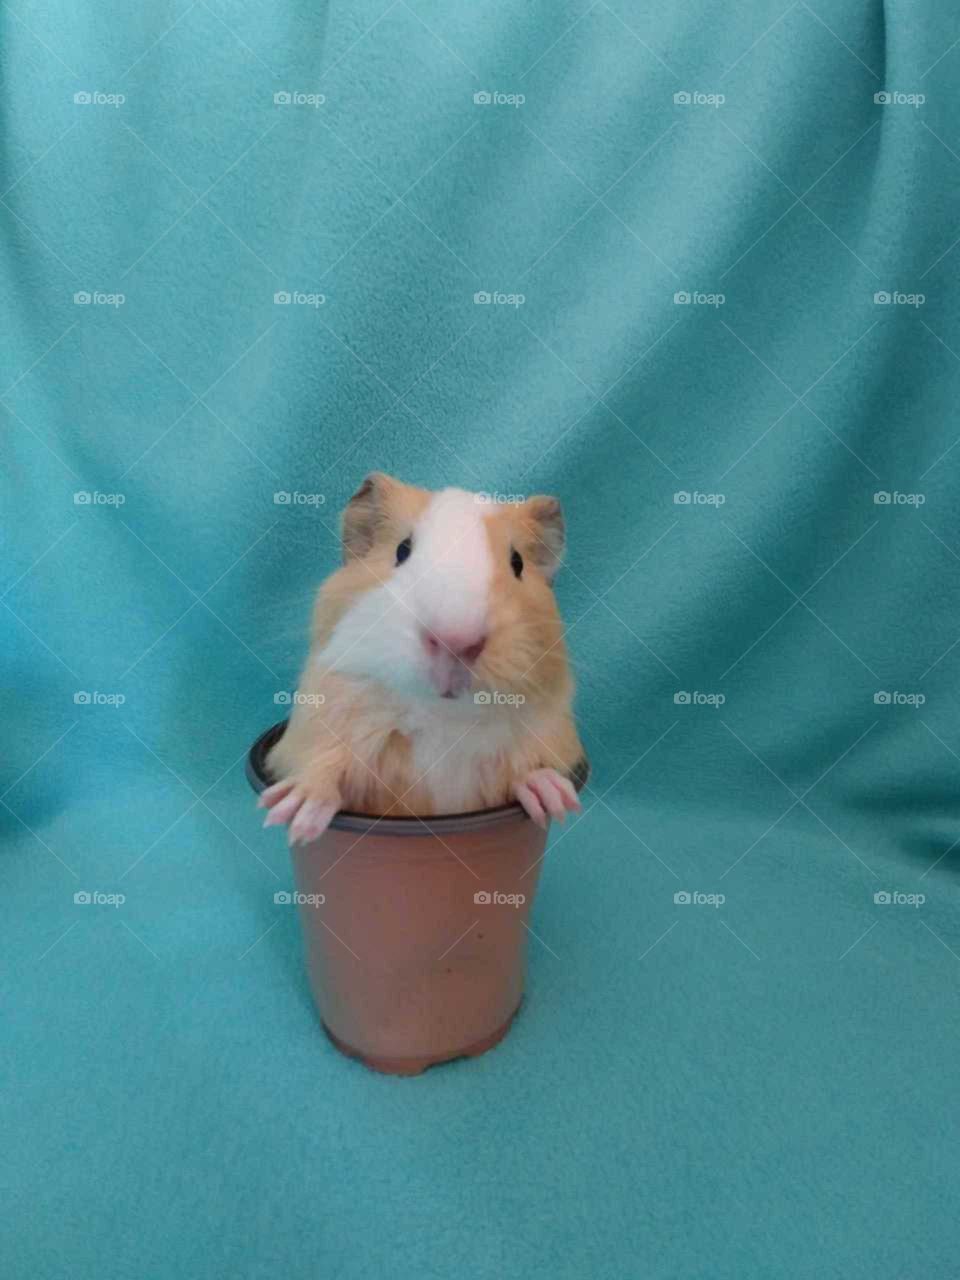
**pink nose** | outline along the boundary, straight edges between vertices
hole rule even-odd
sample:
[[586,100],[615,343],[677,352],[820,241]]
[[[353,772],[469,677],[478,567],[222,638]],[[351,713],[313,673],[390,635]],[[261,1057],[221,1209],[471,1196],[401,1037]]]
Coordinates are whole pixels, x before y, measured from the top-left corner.
[[487,637],[484,633],[479,635],[450,632],[435,633],[424,629],[421,634],[423,644],[430,657],[446,655],[465,664],[471,664],[479,658],[485,646]]

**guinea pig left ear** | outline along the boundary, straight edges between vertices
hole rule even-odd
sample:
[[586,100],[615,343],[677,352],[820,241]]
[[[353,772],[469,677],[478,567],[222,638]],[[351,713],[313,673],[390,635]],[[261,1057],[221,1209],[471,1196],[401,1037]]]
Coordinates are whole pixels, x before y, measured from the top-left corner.
[[552,581],[561,564],[565,548],[565,526],[561,504],[558,498],[538,495],[528,499],[520,506],[520,512],[531,530],[532,537],[526,548],[527,557],[541,570],[548,581]]
[[343,548],[345,562],[351,557],[361,557],[367,554],[375,541],[376,531],[384,512],[384,506],[390,487],[395,484],[391,477],[379,472],[374,472],[367,475],[358,489],[351,498],[343,513],[341,524]]

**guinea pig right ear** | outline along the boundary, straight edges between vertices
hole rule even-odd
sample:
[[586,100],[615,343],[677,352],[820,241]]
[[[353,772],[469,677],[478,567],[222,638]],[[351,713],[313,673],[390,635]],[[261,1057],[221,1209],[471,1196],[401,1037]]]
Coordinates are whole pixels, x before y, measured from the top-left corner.
[[341,523],[342,540],[345,560],[366,555],[374,544],[377,528],[383,517],[388,492],[398,483],[384,473],[372,472],[367,475],[348,503],[343,513]]
[[544,574],[548,582],[552,581],[561,564],[565,549],[565,524],[561,505],[558,498],[539,495],[529,498],[521,504],[520,511],[534,538],[528,548],[528,553]]

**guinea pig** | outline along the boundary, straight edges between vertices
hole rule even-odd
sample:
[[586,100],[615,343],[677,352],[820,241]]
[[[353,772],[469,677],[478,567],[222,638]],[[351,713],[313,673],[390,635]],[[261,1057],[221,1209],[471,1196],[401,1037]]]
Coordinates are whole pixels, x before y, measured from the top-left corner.
[[542,827],[581,806],[570,773],[583,754],[572,715],[573,686],[552,584],[564,551],[564,523],[559,500],[539,495],[520,502],[497,503],[453,487],[434,493],[375,472],[366,477],[341,517],[344,564],[323,583],[314,608],[311,646],[287,728],[266,759],[273,784],[262,793],[259,804],[269,809],[264,826],[288,823],[290,844],[316,839],[340,808],[375,816],[421,816],[460,813],[516,802]]

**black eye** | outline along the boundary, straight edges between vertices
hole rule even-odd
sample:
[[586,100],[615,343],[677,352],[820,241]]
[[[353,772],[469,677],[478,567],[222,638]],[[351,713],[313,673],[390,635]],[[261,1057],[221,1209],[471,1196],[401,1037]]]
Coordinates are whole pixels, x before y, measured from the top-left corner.
[[523,560],[519,552],[514,549],[511,553],[510,564],[515,575],[518,579],[521,578],[524,565]]
[[397,547],[396,552],[396,565],[402,564],[408,558],[411,553],[412,547],[412,541],[409,536],[401,542]]

